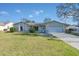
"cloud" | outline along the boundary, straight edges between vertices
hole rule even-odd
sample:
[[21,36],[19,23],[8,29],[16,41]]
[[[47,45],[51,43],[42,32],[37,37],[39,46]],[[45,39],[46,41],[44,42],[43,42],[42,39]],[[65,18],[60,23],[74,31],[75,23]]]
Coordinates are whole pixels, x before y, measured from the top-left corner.
[[44,12],[43,10],[37,10],[39,11],[34,11],[35,14],[38,15]]
[[7,15],[10,14],[6,11],[0,11],[0,14],[3,15]]
[[17,13],[21,13],[21,10],[17,9],[19,10],[16,10]]
[[41,13],[39,11],[35,11],[35,14],[38,15]]
[[45,11],[41,10],[40,9],[40,13],[43,13]]
[[29,15],[29,18],[32,18],[33,16],[34,15]]

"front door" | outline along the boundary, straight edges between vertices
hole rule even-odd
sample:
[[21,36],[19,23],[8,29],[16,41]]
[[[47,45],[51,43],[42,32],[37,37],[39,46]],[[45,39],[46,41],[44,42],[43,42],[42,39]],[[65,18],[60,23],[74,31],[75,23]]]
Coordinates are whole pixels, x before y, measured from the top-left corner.
[[21,25],[20,27],[20,31],[23,31],[23,27]]

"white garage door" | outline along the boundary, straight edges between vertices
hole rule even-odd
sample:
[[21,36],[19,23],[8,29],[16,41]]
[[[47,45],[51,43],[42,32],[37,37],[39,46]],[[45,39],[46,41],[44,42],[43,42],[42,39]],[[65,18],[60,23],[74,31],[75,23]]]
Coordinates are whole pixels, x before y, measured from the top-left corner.
[[64,29],[61,27],[48,27],[47,30],[49,32],[64,32]]

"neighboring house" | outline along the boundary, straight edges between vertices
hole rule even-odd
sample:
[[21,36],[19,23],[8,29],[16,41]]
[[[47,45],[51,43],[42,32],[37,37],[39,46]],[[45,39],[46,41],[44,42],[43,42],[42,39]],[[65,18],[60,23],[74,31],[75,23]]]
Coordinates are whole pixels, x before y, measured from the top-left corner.
[[76,31],[79,33],[79,28],[78,26]]
[[79,34],[79,26],[75,26],[76,28],[76,32],[78,32]]
[[73,31],[71,32],[75,33],[79,33],[79,27],[74,25],[70,26],[69,26],[65,29],[69,30],[67,29],[72,29]]
[[0,31],[9,31],[12,26],[13,28],[13,23],[11,22],[7,23],[0,23]]
[[31,23],[19,22],[14,24],[14,28],[15,27],[17,31],[24,32],[26,31],[27,33],[31,27],[33,27],[38,28],[37,32],[48,32],[46,33],[55,32],[65,32],[65,28],[69,25],[55,21],[51,21],[53,22],[43,23],[38,24],[36,23]]

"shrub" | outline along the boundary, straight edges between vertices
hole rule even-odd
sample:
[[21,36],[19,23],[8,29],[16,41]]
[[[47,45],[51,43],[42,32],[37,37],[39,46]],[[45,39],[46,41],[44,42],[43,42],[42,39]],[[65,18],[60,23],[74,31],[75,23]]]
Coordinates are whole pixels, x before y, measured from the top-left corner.
[[16,28],[15,27],[11,27],[10,30],[10,32],[15,32],[16,30]]
[[36,31],[34,27],[31,27],[29,30],[30,33],[35,33]]

